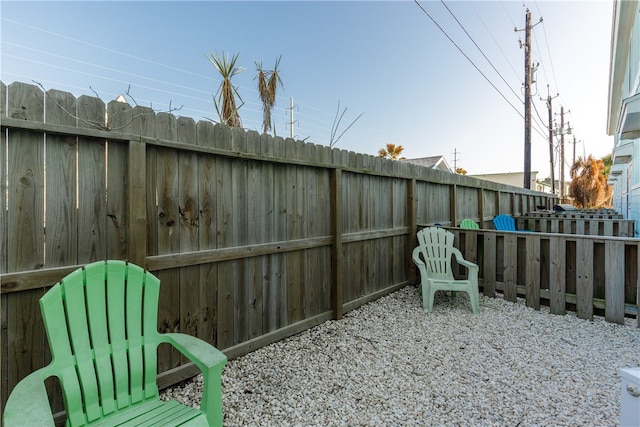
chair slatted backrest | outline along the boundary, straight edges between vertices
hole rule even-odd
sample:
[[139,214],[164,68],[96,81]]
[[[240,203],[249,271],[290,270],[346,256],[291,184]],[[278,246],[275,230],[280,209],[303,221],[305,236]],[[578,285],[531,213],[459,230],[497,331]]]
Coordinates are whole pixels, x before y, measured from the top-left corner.
[[514,218],[508,215],[500,214],[493,218],[493,222],[496,230],[507,231],[516,231],[515,222]]
[[451,265],[451,258],[453,254],[453,249],[454,235],[443,228],[435,227],[428,227],[419,231],[417,234],[419,245],[426,267],[428,275],[434,278],[438,278],[450,280],[454,278]]
[[462,220],[459,226],[459,228],[466,229],[479,229],[479,225],[474,221],[470,219],[465,219],[463,220]]
[[159,338],[157,327],[157,310],[160,282],[156,277],[137,266],[120,261],[108,261],[91,264],[68,275],[41,298],[40,303],[52,355],[52,369],[59,377],[62,386],[69,426],[83,425],[144,400],[157,397],[158,391],[156,383],[157,349]]

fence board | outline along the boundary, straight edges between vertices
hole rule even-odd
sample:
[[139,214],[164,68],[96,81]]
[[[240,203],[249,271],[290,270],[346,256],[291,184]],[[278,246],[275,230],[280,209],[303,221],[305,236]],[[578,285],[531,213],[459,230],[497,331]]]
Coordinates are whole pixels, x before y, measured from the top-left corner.
[[624,323],[624,277],[625,273],[623,260],[624,258],[624,241],[605,241],[605,270],[607,273],[605,277],[605,319],[610,322],[620,323]]
[[[218,344],[223,348],[234,346],[234,324],[235,302],[234,289],[237,283],[236,271],[239,265],[237,261],[231,261],[218,264]],[[226,188],[218,193],[217,212],[218,247],[234,247],[231,230],[233,218],[232,201],[232,192],[227,190],[231,187],[232,179],[232,159],[218,159],[216,166],[216,184],[219,189]],[[223,139],[229,139],[228,143],[230,147],[230,133],[224,135]]]
[[495,297],[496,291],[496,264],[495,260],[497,251],[496,244],[496,233],[485,233],[483,237],[483,245],[484,265],[483,269],[484,275],[483,295],[490,297]]
[[[198,245],[200,250],[213,249],[217,248],[217,211],[216,207],[218,191],[216,179],[216,159],[214,155],[206,154],[198,157],[198,198],[199,202],[198,219]],[[200,338],[205,340],[217,347],[218,305],[218,267],[217,263],[205,263],[198,267],[199,298],[197,331]],[[214,145],[216,129],[212,123],[207,121],[201,121],[196,124],[196,139],[198,145],[210,147]]]
[[[45,180],[47,188],[45,215],[46,232],[45,265],[49,267],[72,265],[77,263],[77,219],[76,196],[77,185],[76,178],[76,166],[77,142],[75,136],[48,135],[46,145],[46,163]],[[75,126],[76,100],[69,92],[49,90],[45,99],[46,122],[71,126]]]
[[550,252],[549,255],[550,263],[549,276],[550,274],[549,291],[550,295],[549,300],[550,312],[554,314],[566,314],[566,278],[565,274],[566,270],[566,251],[564,239],[553,239],[550,243],[549,248]]
[[526,267],[525,276],[525,285],[526,289],[525,294],[525,301],[527,306],[539,310],[540,306],[540,239],[532,235],[527,235],[525,238]]
[[[179,191],[179,163],[178,152],[171,148],[159,148],[156,152],[156,189],[158,204],[158,211],[155,216],[157,223],[157,247],[155,252],[160,255],[180,252]],[[158,320],[160,332],[176,332],[180,330],[180,274],[179,269],[168,269],[156,273],[161,282],[161,290],[158,308]],[[167,114],[157,116],[154,128],[158,138],[168,138],[177,139],[177,120],[174,116]],[[171,347],[162,345],[158,351],[159,371],[163,372],[179,366],[182,355]],[[139,116],[134,124],[143,128],[149,124]]]
[[[180,151],[178,155],[178,200],[179,238],[180,252],[190,252],[199,250],[199,217],[200,205],[198,197],[199,187],[198,155],[194,152]],[[199,284],[200,270],[199,266],[188,266],[179,268],[180,298],[180,332],[195,336],[201,335],[198,329],[201,302]],[[196,145],[196,124],[191,118],[179,117],[176,124],[177,132],[177,141],[187,144]],[[187,363],[188,359],[182,355],[181,363]]]
[[[43,268],[44,262],[44,135],[30,132],[9,130],[7,138],[8,171],[7,218],[7,272]],[[10,366],[7,373],[7,388],[11,389],[16,383],[27,375],[45,364],[45,337],[38,302],[44,292],[43,288],[9,295],[6,300],[6,315],[7,337],[6,363]],[[42,122],[44,118],[44,94],[37,86],[14,83],[8,87],[9,98],[7,111],[10,117]]]
[[593,306],[592,302],[593,296],[593,246],[592,242],[586,239],[578,239],[576,245],[577,258],[576,267],[577,278],[576,283],[577,306],[576,308],[578,317],[584,319],[592,319],[593,313]]
[[517,262],[517,234],[513,233],[507,233],[504,238],[504,256],[505,260],[504,265],[504,274],[503,278],[504,284],[504,297],[506,301],[517,302],[517,272],[516,268]]

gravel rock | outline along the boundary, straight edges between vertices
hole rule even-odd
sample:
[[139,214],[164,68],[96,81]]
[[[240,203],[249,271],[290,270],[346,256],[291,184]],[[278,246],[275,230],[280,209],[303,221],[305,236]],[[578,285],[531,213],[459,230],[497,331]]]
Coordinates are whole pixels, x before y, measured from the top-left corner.
[[[512,304],[499,298],[481,297],[481,314],[472,315],[466,294],[459,292],[454,296],[438,291],[432,313],[424,313],[416,287],[409,286],[348,313],[340,321],[328,321],[316,327],[233,360],[225,368],[222,376],[224,423],[229,426],[377,426],[383,425],[428,426],[614,426],[619,424],[620,368],[640,366],[640,331],[634,318],[623,325],[609,323],[598,317],[591,321],[579,319],[571,312],[565,316],[551,315],[545,306],[539,311],[527,308],[522,300]],[[203,378],[198,377],[161,393],[164,399],[172,398],[193,406],[200,405]]]

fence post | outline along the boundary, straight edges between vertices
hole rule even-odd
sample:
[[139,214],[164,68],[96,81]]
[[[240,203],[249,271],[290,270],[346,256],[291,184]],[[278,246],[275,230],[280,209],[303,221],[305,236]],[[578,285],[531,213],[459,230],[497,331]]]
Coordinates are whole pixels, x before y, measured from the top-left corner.
[[409,255],[406,259],[406,273],[410,284],[413,284],[417,282],[416,277],[416,273],[411,256],[414,246],[414,241],[417,231],[417,216],[415,195],[416,187],[416,179],[414,178],[407,181],[407,224],[409,233],[407,239],[407,253]]
[[456,209],[457,201],[457,185],[453,183],[450,187],[450,197],[449,201],[450,207],[450,225],[451,227],[455,227],[457,225],[456,221],[457,215]]
[[330,212],[331,230],[333,237],[333,244],[331,250],[331,302],[335,320],[342,319],[343,313],[343,259],[342,236],[342,191],[341,187],[342,175],[341,169],[336,168],[331,171],[330,182]]

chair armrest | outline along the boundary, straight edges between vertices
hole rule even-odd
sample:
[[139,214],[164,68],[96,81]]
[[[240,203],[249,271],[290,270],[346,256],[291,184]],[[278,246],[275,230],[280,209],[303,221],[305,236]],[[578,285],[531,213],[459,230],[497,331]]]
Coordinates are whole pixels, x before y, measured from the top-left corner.
[[187,334],[175,333],[166,333],[160,335],[162,341],[172,345],[184,355],[199,368],[203,376],[203,392],[201,406],[201,411],[205,413],[209,424],[213,426],[222,426],[223,421],[221,379],[222,371],[227,361],[227,357],[218,349],[205,341]]
[[5,405],[3,417],[3,425],[7,427],[14,426],[55,426],[54,420],[45,386],[44,379],[48,377],[48,368],[43,368],[30,374],[19,382],[11,392]]
[[469,273],[472,274],[475,272],[476,276],[479,269],[478,265],[472,262],[465,259],[464,258],[462,254],[457,248],[453,248],[453,252],[455,256],[457,263],[464,266],[469,269]]
[[421,258],[420,257],[420,253],[421,249],[419,246],[415,248],[414,249],[412,253],[412,258],[414,263],[419,266],[425,266],[425,264]]
[[162,341],[172,345],[188,358],[202,370],[217,366],[219,363],[226,364],[227,358],[222,352],[212,345],[205,341],[191,335],[179,333],[166,333],[161,335]]

